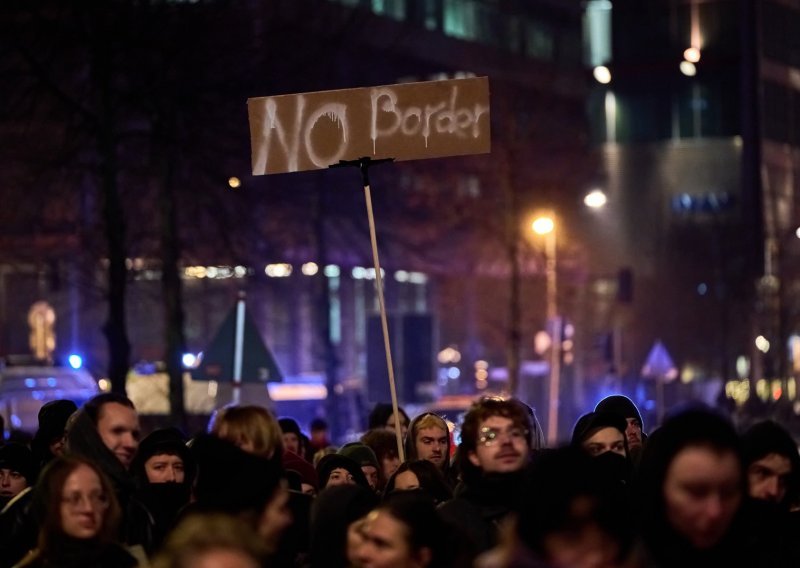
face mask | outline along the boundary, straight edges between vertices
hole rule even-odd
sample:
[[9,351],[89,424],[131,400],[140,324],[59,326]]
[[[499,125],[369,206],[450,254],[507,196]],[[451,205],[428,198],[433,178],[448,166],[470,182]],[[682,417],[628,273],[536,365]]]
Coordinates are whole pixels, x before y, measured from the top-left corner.
[[625,483],[629,482],[630,474],[630,466],[627,458],[615,452],[607,451],[595,457],[594,462],[602,476],[610,481]]

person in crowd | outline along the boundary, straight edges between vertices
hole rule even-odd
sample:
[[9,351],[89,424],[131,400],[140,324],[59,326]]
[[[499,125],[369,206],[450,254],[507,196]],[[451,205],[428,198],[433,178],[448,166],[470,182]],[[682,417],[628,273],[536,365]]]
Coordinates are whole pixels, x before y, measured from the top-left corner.
[[221,513],[233,515],[247,523],[263,541],[270,555],[276,554],[282,537],[292,522],[289,506],[289,492],[280,463],[261,454],[245,451],[230,441],[211,435],[200,435],[195,438],[191,446],[191,454],[197,469],[197,478],[194,490],[195,501],[184,509],[181,520],[196,512],[205,513]]
[[612,395],[600,400],[593,411],[598,412],[609,412],[618,415],[626,420],[627,426],[625,431],[628,450],[637,457],[640,453],[646,440],[646,436],[643,430],[643,423],[640,411],[631,399],[623,395]]
[[576,447],[581,448],[591,456],[595,457],[607,452],[613,452],[627,458],[626,431],[628,425],[619,415],[606,412],[590,412],[580,417],[576,423],[573,430],[571,444]]
[[403,462],[389,480],[385,487],[384,496],[387,496],[396,491],[421,490],[428,494],[437,505],[447,501],[453,497],[452,490],[440,471],[433,463],[426,460],[415,460]]
[[101,470],[91,460],[75,457],[61,457],[51,461],[42,473],[35,489],[34,507],[41,522],[37,547],[19,563],[18,567],[100,568],[125,568],[135,566],[139,563],[118,540],[118,525],[121,513],[112,484]]
[[282,462],[291,489],[310,496],[315,496],[319,489],[319,480],[317,472],[313,465],[301,457],[290,451],[284,451]]
[[255,405],[229,405],[216,411],[209,421],[208,432],[215,436],[231,442],[245,451],[280,463],[283,450],[283,432],[277,420],[269,410],[263,407]]
[[48,462],[56,457],[63,455],[65,438],[66,424],[71,415],[78,410],[77,405],[72,400],[58,399],[45,403],[38,412],[38,428],[31,442],[31,446],[37,465],[37,471],[42,469]]
[[67,426],[65,455],[74,456],[93,461],[110,480],[122,511],[122,541],[129,545],[141,545],[148,553],[152,550],[153,522],[151,514],[135,495],[136,485],[130,467],[138,449],[141,431],[137,412],[132,402],[123,395],[112,393],[103,393],[92,398],[71,416]]
[[406,568],[447,567],[452,558],[445,546],[447,542],[447,528],[437,513],[433,502],[428,495],[418,491],[396,492],[386,498],[372,511],[368,514],[361,529],[362,543],[357,547],[356,557],[357,565],[363,568]]
[[370,488],[370,486],[362,470],[360,464],[347,456],[336,453],[337,454],[328,454],[321,459],[316,467],[320,485],[320,492],[327,487],[338,485],[355,484]]
[[285,450],[289,450],[298,455],[305,456],[305,449],[303,446],[304,436],[296,420],[290,417],[283,417],[278,420],[282,433],[283,446]]
[[184,434],[176,428],[155,429],[141,441],[137,454],[131,466],[131,472],[138,486],[137,496],[153,517],[152,550],[157,549],[174,525],[181,510],[189,503],[194,477],[194,468]]
[[377,493],[380,491],[379,485],[380,467],[377,457],[370,447],[361,442],[352,442],[346,444],[339,449],[337,453],[350,458],[360,465],[366,479],[371,489]]
[[514,566],[633,568],[640,566],[631,519],[618,491],[603,482],[598,460],[576,445],[540,451],[532,462],[529,476],[518,502],[515,522],[498,546],[480,556],[475,564],[479,568],[504,568]]
[[170,534],[164,545],[151,563],[152,568],[262,568],[263,559],[267,554],[264,544],[250,526],[242,520],[232,516],[218,513],[194,514],[184,519]]
[[418,459],[425,459],[430,461],[440,469],[446,480],[450,481],[450,433],[446,422],[439,415],[432,413],[423,413],[413,419],[409,426],[405,442],[405,448],[406,460],[410,461]]
[[373,450],[377,458],[380,465],[379,472],[379,487],[382,492],[388,480],[397,469],[401,462],[398,451],[398,446],[396,436],[393,432],[381,428],[369,430],[362,435],[361,441]]
[[38,526],[32,511],[32,486],[35,482],[37,470],[31,450],[26,446],[12,442],[0,446],[0,568],[8,568],[13,565],[35,546],[38,530]]
[[[350,566],[360,541],[360,527],[365,517],[379,502],[377,495],[364,486],[352,484],[332,486],[320,493],[312,506],[310,536],[311,541],[309,559],[311,568],[346,568]],[[348,556],[348,543],[352,549]]]
[[703,406],[692,406],[675,411],[648,439],[640,463],[638,485],[639,522],[649,563],[662,567],[727,566],[759,566],[749,555],[742,532],[741,505],[747,489],[739,436],[726,418]]
[[[397,425],[396,417],[393,409],[393,405],[389,403],[377,403],[370,413],[368,419],[368,429],[383,428],[394,432]],[[398,411],[400,415],[400,419],[401,438],[405,438],[410,421],[408,416],[402,407],[398,407]]]
[[754,424],[743,435],[743,448],[748,485],[748,493],[751,498],[781,504],[787,511],[792,504],[797,504],[798,479],[800,475],[800,457],[796,443],[787,430],[774,421],[768,420]]
[[31,450],[26,445],[10,442],[0,447],[0,511],[2,511],[10,501],[19,495],[35,482],[37,470]]
[[800,566],[800,551],[796,536],[800,527],[800,514],[796,510],[798,503],[798,480],[800,459],[795,441],[786,429],[772,420],[764,420],[754,424],[743,433],[742,440],[748,499],[745,504],[747,527],[744,532],[750,536],[752,548],[760,551],[759,558],[765,567]]
[[317,417],[312,419],[309,425],[309,430],[310,434],[306,456],[304,456],[309,462],[313,462],[313,454],[333,444],[330,439],[329,425],[325,419]]
[[609,482],[624,487],[629,487],[632,479],[632,468],[627,445],[626,430],[629,426],[625,420],[617,414],[602,411],[587,413],[579,418],[574,427],[571,441],[571,445],[582,450],[595,459],[595,464]]
[[455,490],[453,499],[442,504],[438,508],[444,519],[459,530],[472,558],[496,545],[498,536],[498,527],[510,517],[524,482],[525,472],[534,450],[538,450],[542,437],[541,430],[529,407],[515,399],[482,398],[474,403],[465,415],[462,426],[461,441],[457,454],[460,466],[461,480]]

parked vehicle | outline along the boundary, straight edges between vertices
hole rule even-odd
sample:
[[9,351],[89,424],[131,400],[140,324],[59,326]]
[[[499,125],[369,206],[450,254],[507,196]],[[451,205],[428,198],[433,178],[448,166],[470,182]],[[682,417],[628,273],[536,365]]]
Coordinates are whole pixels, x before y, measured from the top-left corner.
[[62,399],[72,400],[80,406],[89,399],[100,392],[97,382],[91,374],[83,369],[75,369],[68,367],[42,366],[9,366],[0,368],[0,414],[5,419],[6,429],[20,430],[33,434],[38,427],[38,412],[42,405],[51,400]]

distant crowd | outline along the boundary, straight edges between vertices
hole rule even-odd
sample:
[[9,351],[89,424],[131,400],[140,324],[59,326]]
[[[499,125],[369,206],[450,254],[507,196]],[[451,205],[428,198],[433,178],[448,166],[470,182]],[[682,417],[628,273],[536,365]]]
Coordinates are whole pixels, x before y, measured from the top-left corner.
[[[648,431],[634,402],[622,395],[609,396],[576,422],[569,444],[547,448],[534,409],[514,398],[486,397],[476,400],[457,426],[433,412],[412,417],[388,402],[376,405],[368,417],[369,429],[356,441],[334,446],[323,418],[277,417],[267,407],[231,404],[213,413],[205,432],[190,436],[174,426],[142,433],[135,406],[124,396],[105,392],[79,407],[70,400],[50,401],[40,409],[38,429],[30,443],[8,442],[0,446],[0,568],[23,567],[74,568],[257,568],[261,567],[336,568],[663,568],[726,567],[787,568],[800,566],[800,457],[796,443],[784,426],[764,420],[740,432],[719,410],[697,403],[672,409],[661,424]],[[460,440],[453,439],[454,426],[460,427]]]

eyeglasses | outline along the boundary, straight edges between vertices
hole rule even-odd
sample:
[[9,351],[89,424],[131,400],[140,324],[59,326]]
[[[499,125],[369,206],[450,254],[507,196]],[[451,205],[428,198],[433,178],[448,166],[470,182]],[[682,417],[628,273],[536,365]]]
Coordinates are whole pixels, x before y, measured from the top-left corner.
[[516,427],[513,427],[506,430],[500,430],[489,427],[485,427],[480,429],[479,443],[483,444],[484,446],[489,447],[495,444],[499,437],[506,435],[512,442],[516,440],[526,440],[529,433],[528,430]]
[[62,497],[62,503],[63,503],[74,509],[78,508],[86,499],[93,508],[106,509],[109,505],[109,501],[107,495],[103,493],[93,493],[88,495],[76,492]]

